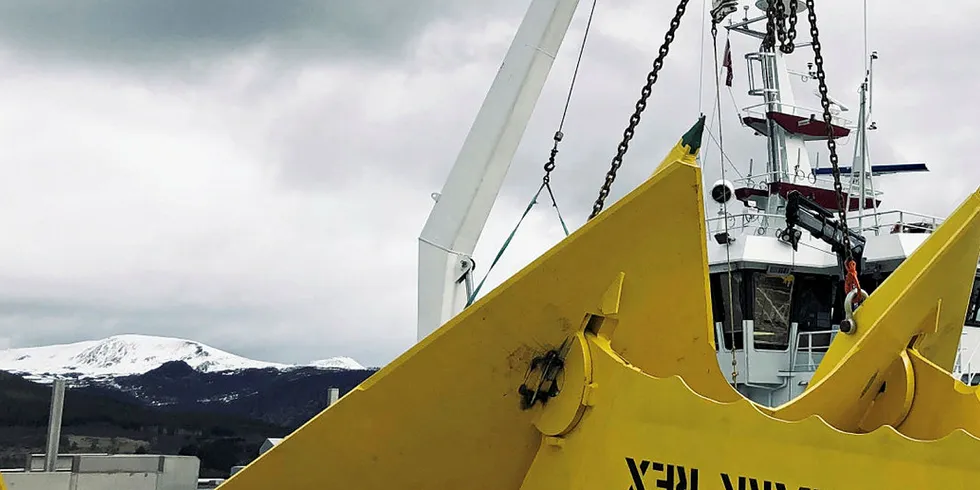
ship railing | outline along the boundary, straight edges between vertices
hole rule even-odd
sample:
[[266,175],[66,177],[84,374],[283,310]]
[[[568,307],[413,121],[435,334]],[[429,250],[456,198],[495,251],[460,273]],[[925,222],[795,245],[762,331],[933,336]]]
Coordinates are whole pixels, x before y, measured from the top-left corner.
[[[768,191],[770,183],[774,181],[774,179],[778,175],[785,180],[786,176],[783,172],[764,172],[766,173],[754,174],[732,181],[732,184],[737,188],[750,188]],[[799,185],[815,186],[829,189],[833,188],[834,182],[832,177],[822,176],[818,176],[812,172],[806,172],[794,166],[789,173],[790,183],[794,183],[792,179],[795,178],[795,183]],[[884,195],[883,191],[876,190],[872,193],[868,188],[867,194],[876,198],[880,198]],[[847,192],[847,185],[845,185],[845,192]],[[847,176],[842,176],[843,180]]]
[[772,234],[777,230],[785,227],[785,215],[772,214],[757,212],[721,215],[706,219],[707,229],[710,236],[725,230],[727,221],[727,230],[730,232],[739,232],[743,234],[753,234],[761,236]]
[[854,211],[848,219],[850,226],[855,229],[859,229],[861,233],[887,234],[894,233],[930,233],[942,223],[944,219],[933,216],[902,210],[894,210],[873,212],[867,210],[861,219]]
[[[944,219],[924,214],[902,210],[894,210],[882,211],[865,210],[863,217],[859,217],[856,211],[851,211],[848,220],[849,227],[865,235],[872,234],[876,235],[898,233],[930,233],[942,223]],[[729,231],[749,232],[762,236],[785,226],[785,215],[758,212],[734,213],[712,217],[706,220],[708,230],[711,235],[725,229],[725,219]]]
[[[779,112],[805,118],[812,117],[819,121],[823,121],[823,109],[817,109],[810,107],[796,105],[776,102]],[[749,106],[743,108],[743,112],[754,117],[765,119],[771,103],[765,102],[761,103]],[[851,129],[855,127],[854,122],[848,119],[842,117],[832,112],[831,122],[835,125]]]
[[816,370],[823,357],[839,330],[833,329],[832,330],[799,332],[797,336],[796,349],[793,355],[793,359],[792,363],[794,372],[812,372]]

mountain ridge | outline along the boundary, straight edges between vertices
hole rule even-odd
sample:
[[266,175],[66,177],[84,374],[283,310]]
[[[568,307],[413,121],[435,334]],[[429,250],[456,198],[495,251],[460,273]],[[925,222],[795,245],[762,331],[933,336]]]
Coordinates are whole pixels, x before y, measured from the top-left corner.
[[84,382],[89,389],[97,389],[108,396],[121,396],[123,400],[134,398],[146,405],[169,411],[198,411],[246,417],[294,429],[327,407],[329,388],[338,388],[341,397],[375,373],[376,369],[347,370],[301,367],[290,370],[262,369],[248,369],[237,371],[203,372],[192,369],[183,361],[172,361],[154,370],[141,374]]
[[18,374],[33,381],[46,382],[58,377],[80,380],[107,379],[144,374],[173,361],[181,361],[200,373],[234,372],[251,369],[273,369],[279,371],[288,371],[305,368],[332,370],[365,370],[366,368],[350,357],[336,357],[314,361],[304,364],[287,364],[254,360],[241,356],[195,341],[171,337],[129,334],[111,336],[103,339],[34,347],[11,348],[0,351],[0,370]]

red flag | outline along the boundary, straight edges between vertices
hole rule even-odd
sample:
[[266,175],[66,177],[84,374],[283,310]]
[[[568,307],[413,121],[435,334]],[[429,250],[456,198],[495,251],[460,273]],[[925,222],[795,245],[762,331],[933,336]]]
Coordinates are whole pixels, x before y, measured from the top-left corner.
[[732,58],[731,53],[730,40],[726,40],[725,52],[722,66],[725,67],[727,71],[726,76],[726,86],[731,87],[732,85],[733,79]]

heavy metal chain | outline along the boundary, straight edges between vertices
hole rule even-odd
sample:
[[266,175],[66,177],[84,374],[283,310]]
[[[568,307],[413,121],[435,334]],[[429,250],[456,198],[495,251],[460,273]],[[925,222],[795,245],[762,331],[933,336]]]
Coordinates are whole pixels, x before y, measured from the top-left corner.
[[640,121],[641,113],[645,110],[648,99],[652,92],[653,85],[657,82],[664,60],[668,53],[676,31],[685,12],[689,0],[681,0],[672,19],[663,44],[660,48],[658,57],[654,61],[652,71],[648,74],[646,83],[641,92],[641,96],[635,106],[635,110],[623,135],[623,141],[619,144],[617,152],[612,161],[610,169],[607,173],[589,219],[596,217],[603,209],[605,200],[610,192],[613,183],[629,147],[629,143],[634,136],[635,130]]
[[823,111],[823,118],[827,127],[828,137],[827,141],[834,182],[834,189],[837,199],[839,219],[842,230],[842,238],[846,262],[853,261],[852,253],[847,225],[846,211],[840,174],[839,162],[830,107],[830,103],[823,64],[823,60],[814,6],[814,0],[806,0],[814,55],[814,61]]
[[795,40],[797,36],[797,31],[796,27],[798,20],[798,0],[790,0],[790,11],[788,17],[786,14],[784,1],[780,0],[770,0],[767,10],[767,33],[762,45],[767,48],[774,48],[777,38],[780,44],[780,50],[786,54],[792,54],[795,50]]

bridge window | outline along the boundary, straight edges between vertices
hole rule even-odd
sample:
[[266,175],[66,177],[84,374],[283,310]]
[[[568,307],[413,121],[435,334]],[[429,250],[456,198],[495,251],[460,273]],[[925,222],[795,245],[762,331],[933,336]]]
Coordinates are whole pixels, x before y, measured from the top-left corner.
[[796,275],[793,293],[793,302],[791,314],[791,322],[797,323],[800,332],[828,331],[832,329],[832,320],[831,315],[833,307],[834,292],[833,288],[841,286],[834,277],[806,275]]
[[753,275],[755,280],[754,303],[754,345],[756,349],[765,350],[786,350],[789,346],[790,320],[790,311],[793,287],[793,280],[788,277],[757,273]]
[[796,275],[793,293],[793,303],[791,311],[791,323],[797,323],[800,334],[798,349],[803,350],[813,349],[819,351],[825,351],[830,344],[832,339],[831,331],[833,327],[832,316],[834,305],[835,292],[834,288],[841,287],[841,283],[833,277],[828,276]]
[[[736,350],[744,349],[743,319],[745,318],[744,272],[738,271],[731,272],[731,277],[729,282],[729,272],[725,272],[712,274],[710,278],[712,294],[713,315],[716,322],[722,322],[723,338],[721,344],[728,350],[732,350],[733,340]],[[715,345],[719,345],[717,337]],[[734,322],[731,320],[734,315]]]
[[968,308],[967,312],[967,316],[965,324],[971,326],[980,327],[980,278],[978,278],[975,283]]

